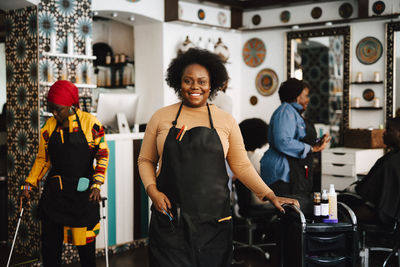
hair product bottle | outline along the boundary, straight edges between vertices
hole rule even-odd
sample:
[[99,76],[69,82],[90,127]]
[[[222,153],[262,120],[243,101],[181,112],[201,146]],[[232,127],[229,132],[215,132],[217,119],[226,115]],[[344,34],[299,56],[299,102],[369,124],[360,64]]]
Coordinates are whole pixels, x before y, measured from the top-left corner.
[[321,218],[324,219],[328,219],[329,217],[329,202],[327,192],[328,191],[324,189],[321,198]]
[[318,223],[319,222],[321,221],[321,196],[320,192],[315,192],[314,195],[314,222]]
[[338,221],[337,212],[337,194],[335,191],[334,184],[330,184],[330,187],[328,195],[329,205],[329,218],[332,223],[334,223]]

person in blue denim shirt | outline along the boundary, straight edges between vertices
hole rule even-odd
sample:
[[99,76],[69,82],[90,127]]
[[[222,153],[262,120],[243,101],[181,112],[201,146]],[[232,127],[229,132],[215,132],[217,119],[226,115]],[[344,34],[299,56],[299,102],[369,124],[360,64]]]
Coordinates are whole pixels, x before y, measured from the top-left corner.
[[277,195],[285,195],[304,194],[311,193],[312,189],[312,163],[313,157],[312,152],[317,152],[323,150],[329,142],[330,138],[327,134],[317,143],[317,134],[313,124],[304,119],[301,114],[305,111],[309,102],[309,86],[304,82],[294,78],[290,78],[282,83],[278,91],[280,99],[282,103],[274,112],[271,118],[268,133],[268,140],[270,147],[265,153],[261,160],[261,176],[263,179]]

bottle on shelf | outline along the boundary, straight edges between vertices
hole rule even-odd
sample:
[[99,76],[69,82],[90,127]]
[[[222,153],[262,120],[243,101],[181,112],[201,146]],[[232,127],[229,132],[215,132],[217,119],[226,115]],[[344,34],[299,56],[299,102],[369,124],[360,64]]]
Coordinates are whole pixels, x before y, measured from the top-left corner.
[[328,195],[329,207],[329,222],[333,223],[337,223],[338,219],[337,214],[337,194],[335,191],[334,184],[330,184],[330,187]]
[[327,191],[328,190],[324,189],[321,198],[321,219],[328,219],[329,217],[329,201]]
[[107,52],[107,54],[105,60],[105,64],[107,65],[111,64],[111,59],[112,61],[110,52]]
[[61,80],[67,80],[68,78],[68,71],[66,63],[64,63],[62,68],[61,75]]
[[72,33],[68,33],[67,38],[67,47],[68,53],[69,55],[73,55],[74,53],[74,37]]
[[315,192],[314,195],[314,222],[316,222],[316,223],[321,221],[321,196],[320,192]]

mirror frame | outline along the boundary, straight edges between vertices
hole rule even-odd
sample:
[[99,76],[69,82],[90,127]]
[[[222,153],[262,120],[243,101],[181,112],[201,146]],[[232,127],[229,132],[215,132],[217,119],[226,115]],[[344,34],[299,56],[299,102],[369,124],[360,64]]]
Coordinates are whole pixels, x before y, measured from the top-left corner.
[[341,141],[343,141],[343,134],[344,130],[349,128],[350,123],[349,118],[350,120],[349,112],[350,108],[349,104],[350,94],[349,90],[350,80],[350,56],[351,34],[351,29],[349,25],[344,27],[322,28],[308,30],[298,31],[293,31],[287,32],[286,37],[286,53],[287,58],[286,65],[286,78],[291,77],[292,55],[291,41],[294,39],[303,38],[317,37],[330,36],[343,36],[344,51],[343,64],[343,89],[342,110],[341,133]]
[[386,121],[389,119],[394,117],[395,110],[394,105],[394,32],[400,31],[400,22],[390,22],[386,24],[386,72],[385,70],[386,76],[385,96],[386,98]]

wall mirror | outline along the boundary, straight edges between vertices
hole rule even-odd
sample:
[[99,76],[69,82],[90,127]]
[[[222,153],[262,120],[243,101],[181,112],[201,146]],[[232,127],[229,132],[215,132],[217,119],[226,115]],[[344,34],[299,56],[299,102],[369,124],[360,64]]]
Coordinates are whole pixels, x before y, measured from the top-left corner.
[[386,64],[386,120],[395,116],[400,116],[400,75],[396,75],[400,69],[400,22],[392,22],[387,24],[386,25],[386,53],[387,57]]
[[344,129],[349,128],[349,97],[350,35],[350,26],[345,27],[327,28],[300,31],[295,31],[287,32],[287,65],[287,77],[294,77],[306,81],[310,87],[310,102],[304,114],[305,118],[320,126],[320,131],[329,131],[332,136],[331,146],[338,146],[343,145],[343,133]]

